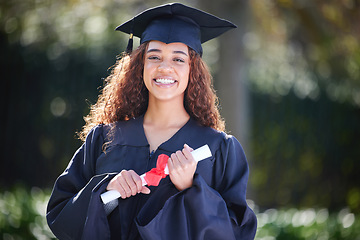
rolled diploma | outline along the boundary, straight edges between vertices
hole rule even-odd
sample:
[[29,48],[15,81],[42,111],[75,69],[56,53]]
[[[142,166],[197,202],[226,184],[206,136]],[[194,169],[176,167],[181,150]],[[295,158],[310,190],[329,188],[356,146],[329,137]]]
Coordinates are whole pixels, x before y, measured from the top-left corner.
[[[194,160],[198,162],[212,156],[211,152],[207,144],[191,152],[192,156],[193,156]],[[121,197],[120,193],[118,191],[114,190],[111,190],[101,194],[101,198],[104,204],[106,204],[111,201],[120,197]],[[146,174],[147,173],[145,173],[140,176],[142,183],[143,186],[147,185],[147,183],[145,179],[144,178]],[[168,175],[169,173],[168,166],[166,165],[164,172]]]

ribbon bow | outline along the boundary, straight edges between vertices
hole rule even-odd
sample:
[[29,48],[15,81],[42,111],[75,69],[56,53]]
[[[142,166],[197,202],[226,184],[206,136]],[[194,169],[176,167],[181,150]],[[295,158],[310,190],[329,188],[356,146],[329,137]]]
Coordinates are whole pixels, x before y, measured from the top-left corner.
[[165,171],[164,171],[167,164],[169,158],[168,156],[164,154],[160,154],[157,159],[156,168],[152,168],[151,170],[145,173],[145,177],[144,178],[146,181],[148,186],[158,186],[161,179],[166,177]]

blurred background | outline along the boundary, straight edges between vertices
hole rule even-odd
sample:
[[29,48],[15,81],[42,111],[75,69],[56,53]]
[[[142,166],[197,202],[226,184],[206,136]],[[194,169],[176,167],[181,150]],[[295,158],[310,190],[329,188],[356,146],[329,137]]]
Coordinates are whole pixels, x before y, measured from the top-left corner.
[[[360,103],[360,0],[354,0],[193,0],[179,2],[210,12],[233,22],[239,27],[204,45],[204,59],[210,67],[214,78],[214,85],[220,100],[221,112],[227,123],[227,131],[236,136],[244,147],[250,166],[250,174],[247,200],[258,216],[258,231],[255,239],[360,239]],[[115,27],[145,9],[168,2],[156,0],[107,0],[97,1],[73,0],[61,1],[39,0],[0,0],[0,67],[2,91],[0,96],[3,107],[1,116],[0,199],[0,239],[54,239],[46,224],[45,210],[51,189],[56,179],[62,172],[81,143],[75,136],[84,124],[83,118],[89,111],[89,105],[95,103],[101,87],[117,57],[126,47],[128,35],[113,31]]]

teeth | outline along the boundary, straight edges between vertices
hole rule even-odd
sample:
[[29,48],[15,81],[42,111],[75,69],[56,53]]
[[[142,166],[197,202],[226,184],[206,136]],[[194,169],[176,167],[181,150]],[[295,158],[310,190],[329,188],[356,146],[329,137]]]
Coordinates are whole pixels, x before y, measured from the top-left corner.
[[175,82],[174,80],[169,79],[165,79],[159,78],[161,79],[156,79],[157,84],[158,83],[167,84],[171,84]]

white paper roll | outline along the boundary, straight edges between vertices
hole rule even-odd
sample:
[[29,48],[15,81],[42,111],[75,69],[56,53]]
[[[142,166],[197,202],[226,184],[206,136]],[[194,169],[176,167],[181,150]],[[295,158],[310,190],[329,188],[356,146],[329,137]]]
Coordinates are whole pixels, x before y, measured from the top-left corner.
[[[118,191],[114,190],[110,190],[100,195],[101,198],[103,203],[106,204],[113,200],[121,197],[121,195]],[[148,184],[147,183],[144,177],[145,177],[145,174],[142,174],[140,177],[142,181],[142,185],[144,186]]]
[[[209,145],[205,145],[191,152],[192,156],[193,156],[194,160],[198,162],[212,156],[211,152],[208,146]],[[164,169],[165,174],[169,174],[168,166],[166,164],[165,171]]]
[[[196,162],[197,161],[198,162],[212,156],[211,152],[207,144],[191,152],[192,155]],[[115,190],[111,190],[101,194],[101,198],[104,204],[106,204],[111,201],[120,197],[121,197],[120,193],[117,191]],[[147,184],[144,178],[145,176],[145,174],[144,174],[140,176],[142,180],[142,184],[143,186],[147,185]],[[168,166],[166,165],[165,169],[164,170],[165,174],[169,174]]]

